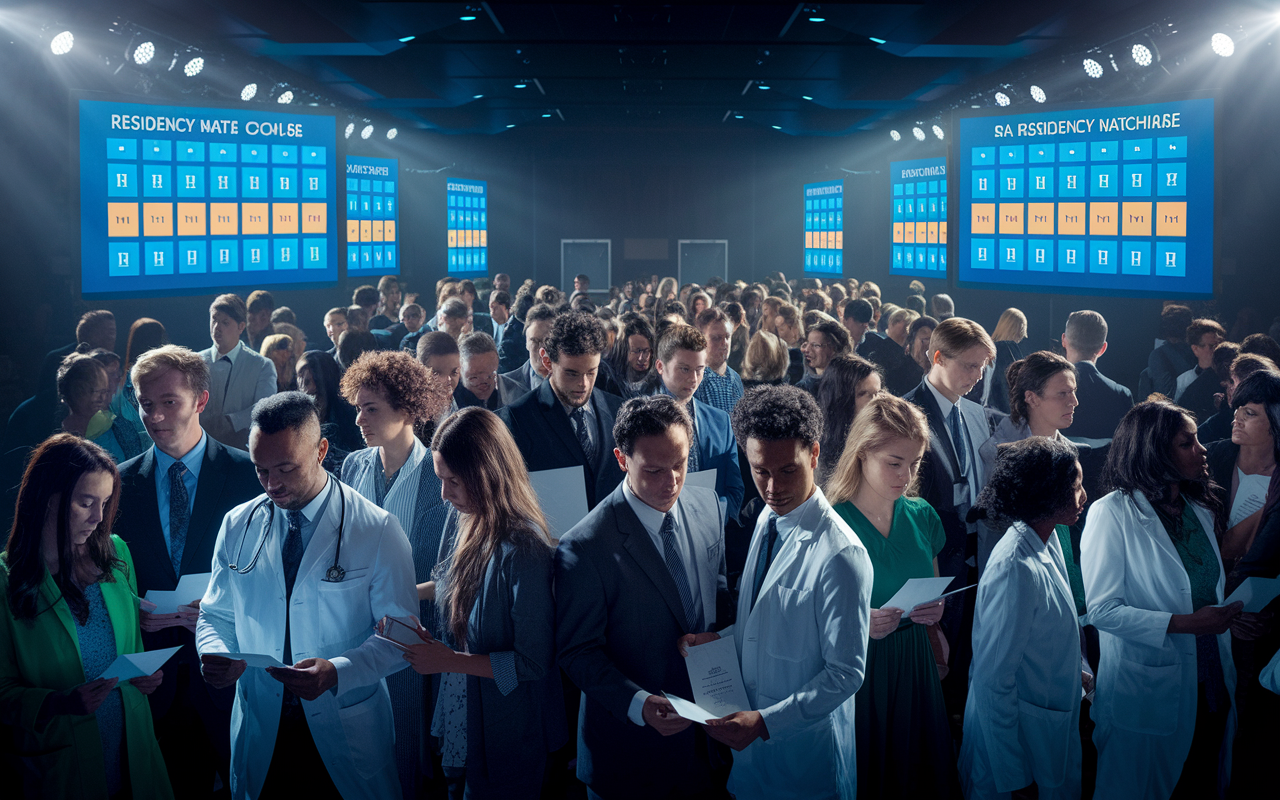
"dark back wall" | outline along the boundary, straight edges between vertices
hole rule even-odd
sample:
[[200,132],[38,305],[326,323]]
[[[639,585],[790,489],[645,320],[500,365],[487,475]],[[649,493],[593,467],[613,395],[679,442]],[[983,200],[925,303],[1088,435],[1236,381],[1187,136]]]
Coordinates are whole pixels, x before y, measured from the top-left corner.
[[[400,158],[403,280],[428,295],[445,269],[445,177],[475,178],[490,182],[490,270],[560,284],[560,239],[612,239],[614,283],[651,274],[675,275],[677,239],[729,239],[730,276],[751,280],[776,270],[798,277],[802,245],[802,183],[846,178],[846,275],[879,282],[888,301],[902,301],[908,280],[889,277],[888,161],[944,154],[943,144],[894,145],[882,131],[835,138],[798,138],[738,121],[691,130],[654,126],[585,130],[555,120],[485,137],[449,137],[409,130],[393,143],[355,142],[349,152]],[[142,315],[161,319],[175,342],[198,348],[208,346],[207,309],[211,296],[81,301],[74,293],[78,229],[72,217],[71,106],[66,88],[51,73],[34,69],[12,47],[0,51],[0,71],[13,81],[0,112],[0,136],[8,155],[0,205],[0,240],[8,243],[0,264],[0,292],[16,315],[0,342],[0,415],[28,394],[42,353],[71,339],[75,318],[85,307],[106,307],[118,314],[121,352],[129,322]],[[1271,138],[1280,109],[1240,91],[1219,94],[1219,280],[1215,300],[1196,307],[1219,315],[1229,328],[1240,306],[1258,307],[1264,329],[1273,316],[1280,283],[1273,275],[1280,150]],[[928,292],[950,291],[960,312],[990,328],[1009,305],[1024,309],[1030,321],[1030,350],[1055,343],[1068,313],[1081,307],[1100,310],[1112,324],[1111,347],[1101,366],[1118,380],[1135,386],[1155,334],[1160,301],[955,289],[935,280]],[[322,315],[330,306],[347,304],[355,282],[347,281],[332,289],[276,291],[277,303],[292,306],[313,342],[323,338]],[[625,239],[667,239],[667,260],[626,260]]]

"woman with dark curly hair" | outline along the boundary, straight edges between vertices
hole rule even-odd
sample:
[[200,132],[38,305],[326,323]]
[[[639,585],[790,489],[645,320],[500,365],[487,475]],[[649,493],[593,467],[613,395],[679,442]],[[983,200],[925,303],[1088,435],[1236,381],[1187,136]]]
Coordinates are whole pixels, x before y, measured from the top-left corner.
[[[437,561],[446,513],[429,449],[414,434],[416,424],[437,418],[448,406],[451,397],[443,381],[433,378],[426,367],[404,351],[375,351],[362,354],[343,374],[340,386],[342,397],[357,409],[356,422],[368,447],[350,454],[342,464],[341,481],[397,518],[410,541],[421,601],[429,600],[426,589]],[[411,671],[402,671],[387,678],[394,710],[397,762],[405,797],[417,797],[432,766],[422,755],[425,751],[422,708],[427,694],[422,678]],[[432,619],[433,607],[429,602],[420,602],[420,617],[425,623]]]
[[1233,630],[1250,636],[1257,625],[1256,615],[1241,615],[1241,602],[1223,606],[1225,579],[1217,543],[1225,523],[1225,511],[1209,475],[1205,451],[1196,438],[1196,423],[1185,411],[1165,400],[1138,403],[1122,420],[1114,436],[1103,473],[1103,485],[1113,490],[1091,506],[1080,546],[1090,622],[1099,630],[1100,657],[1096,696],[1092,709],[1098,758],[1096,799],[1123,798],[1216,797],[1230,776],[1220,773],[1220,757],[1228,752],[1234,732],[1233,700],[1235,680],[1231,643]]
[[1078,730],[1082,678],[1079,619],[1057,530],[1076,522],[1087,501],[1076,449],[1066,440],[1036,436],[1003,446],[975,507],[995,525],[1008,528],[992,553],[978,586],[972,638],[973,654],[959,768],[967,799],[1005,797],[1034,783],[1041,799],[1081,797],[1081,748]]
[[7,727],[6,744],[25,768],[5,778],[15,796],[47,798],[173,798],[146,697],[162,683],[162,671],[128,681],[100,677],[120,655],[143,652],[134,570],[128,546],[111,532],[120,494],[120,478],[112,459],[101,447],[64,432],[48,438],[33,451],[20,486],[13,525],[0,564],[0,723]]
[[938,577],[937,555],[946,541],[940,518],[930,505],[915,495],[916,477],[931,434],[924,414],[913,403],[883,393],[872,398],[852,423],[846,446],[825,491],[833,507],[866,547],[875,574],[870,599],[870,632],[863,683],[855,696],[856,758],[859,796],[952,798],[956,788],[954,749],[930,634],[944,613],[942,601],[911,609],[885,606],[909,579]]

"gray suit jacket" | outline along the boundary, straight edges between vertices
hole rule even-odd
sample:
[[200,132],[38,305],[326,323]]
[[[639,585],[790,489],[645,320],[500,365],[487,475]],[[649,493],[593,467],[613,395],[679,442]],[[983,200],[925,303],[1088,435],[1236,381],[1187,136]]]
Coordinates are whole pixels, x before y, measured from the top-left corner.
[[[217,380],[211,380],[209,401],[200,417],[201,425],[210,436],[223,444],[240,449],[247,449],[252,410],[257,401],[277,392],[277,378],[274,363],[241,345],[241,350],[234,360],[230,374],[223,385],[219,385]],[[216,345],[200,352],[200,356],[211,368],[217,356]]]
[[[668,738],[628,720],[628,709],[638,690],[691,697],[688,673],[674,642],[687,631],[679,592],[661,555],[619,486],[561,539],[555,558],[557,641],[561,666],[583,693],[578,726],[578,777],[601,796],[611,798],[649,798],[669,793],[672,774],[681,776],[685,797],[712,793],[708,757],[698,752],[710,746],[697,725]],[[716,597],[726,589],[722,516],[717,496],[710,489],[685,486],[680,498],[699,559],[699,583],[707,630],[716,628]]]

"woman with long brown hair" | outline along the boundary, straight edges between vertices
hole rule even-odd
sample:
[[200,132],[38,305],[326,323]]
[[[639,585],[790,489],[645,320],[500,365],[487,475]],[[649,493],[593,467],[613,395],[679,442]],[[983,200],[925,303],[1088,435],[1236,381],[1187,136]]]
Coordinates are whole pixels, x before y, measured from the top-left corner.
[[453,414],[441,424],[432,441],[432,455],[443,498],[456,510],[446,528],[434,589],[440,620],[435,636],[419,631],[425,643],[411,647],[406,659],[421,674],[441,674],[431,731],[438,738],[451,797],[535,798],[540,796],[547,754],[564,743],[565,733],[559,674],[555,667],[554,605],[552,591],[552,542],[520,453],[506,426],[491,411],[471,406]]
[[112,459],[101,447],[65,432],[47,439],[32,452],[20,487],[14,521],[0,564],[0,723],[9,728],[17,760],[25,767],[9,779],[17,796],[48,798],[102,798],[130,794],[135,798],[173,798],[145,696],[159,687],[163,672],[125,682],[100,677],[119,655],[143,651],[132,561],[127,545],[110,531],[120,495],[120,479]]

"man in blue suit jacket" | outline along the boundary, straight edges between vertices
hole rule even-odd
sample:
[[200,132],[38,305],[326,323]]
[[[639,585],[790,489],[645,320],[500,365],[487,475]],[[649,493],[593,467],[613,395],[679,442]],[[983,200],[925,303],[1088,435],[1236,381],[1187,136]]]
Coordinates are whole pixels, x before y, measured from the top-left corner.
[[1077,366],[1077,397],[1080,405],[1071,426],[1063,432],[1071,438],[1111,439],[1120,421],[1134,405],[1131,390],[1102,375],[1096,362],[1107,350],[1108,325],[1102,315],[1095,311],[1081,310],[1069,315],[1061,341],[1067,359]]
[[592,509],[622,481],[622,473],[614,456],[613,424],[622,402],[621,398],[594,388],[602,353],[608,343],[602,323],[592,315],[581,312],[566,312],[554,320],[539,353],[549,377],[537,388],[497,412],[510,429],[530,471],[583,466],[588,506]]
[[727,413],[695,399],[694,395],[704,376],[707,358],[707,339],[698,329],[688,325],[675,325],[666,331],[657,346],[656,367],[665,393],[670,395],[688,409],[694,421],[695,446],[690,449],[688,472],[716,469],[716,489],[726,521],[737,518],[744,494],[744,485],[739,466],[737,445]]
[[616,460],[628,474],[624,482],[560,540],[555,562],[558,652],[561,666],[583,693],[578,718],[577,777],[588,785],[588,797],[630,800],[654,798],[727,798],[725,787],[730,760],[727,749],[707,738],[705,730],[678,716],[661,692],[692,697],[688,672],[675,645],[677,638],[722,627],[717,624],[717,600],[727,595],[722,518],[716,496],[708,489],[684,484],[692,422],[685,409],[670,397],[660,395],[629,399],[621,409],[614,429],[617,441]]
[[[209,368],[199,354],[171,344],[144,353],[131,370],[142,421],[156,445],[120,466],[121,490],[116,530],[131,548],[140,597],[151,590],[174,591],[181,575],[209,573],[221,520],[230,509],[257,496],[262,491],[248,453],[221,444],[202,430],[199,415],[208,400]],[[227,786],[230,782],[230,715],[234,692],[210,689],[201,676],[194,636],[197,610],[193,608],[182,614],[141,612],[143,641],[148,651],[181,645],[182,649],[165,667],[163,684],[149,697],[158,738],[177,797],[211,797],[216,769]],[[175,495],[185,495],[185,506],[176,505]],[[184,606],[201,597],[177,598]]]

